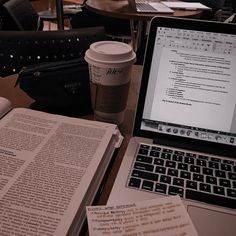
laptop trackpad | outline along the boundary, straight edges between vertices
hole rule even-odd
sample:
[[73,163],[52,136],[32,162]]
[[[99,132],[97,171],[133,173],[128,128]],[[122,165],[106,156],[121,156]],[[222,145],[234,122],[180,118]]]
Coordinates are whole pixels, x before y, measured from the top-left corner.
[[190,216],[199,234],[199,236],[208,236],[212,235],[217,236],[231,236],[235,235],[236,229],[236,216],[224,213],[217,211],[210,210],[203,208],[189,205],[187,208]]

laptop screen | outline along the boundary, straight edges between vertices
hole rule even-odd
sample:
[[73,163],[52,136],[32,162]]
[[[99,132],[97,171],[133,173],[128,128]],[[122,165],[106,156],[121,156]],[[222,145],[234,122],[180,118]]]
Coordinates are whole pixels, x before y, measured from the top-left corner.
[[236,101],[236,35],[222,32],[211,32],[204,30],[177,27],[159,26],[157,25],[154,36],[152,58],[150,61],[150,66],[146,88],[142,117],[140,124],[140,130],[144,131],[157,133],[216,143],[236,146],[236,111],[235,107]]

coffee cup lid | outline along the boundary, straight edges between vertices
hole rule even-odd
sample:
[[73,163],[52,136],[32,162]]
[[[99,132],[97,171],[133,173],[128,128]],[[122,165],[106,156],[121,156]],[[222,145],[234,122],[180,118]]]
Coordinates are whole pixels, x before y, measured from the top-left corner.
[[102,63],[108,64],[112,64],[116,63],[117,64],[121,64],[125,63],[132,64],[134,63],[136,59],[136,55],[133,51],[130,45],[129,45],[125,43],[114,41],[100,41],[94,43],[90,45],[90,47],[86,52],[85,56],[85,60],[90,63],[92,62],[99,63],[104,64]]

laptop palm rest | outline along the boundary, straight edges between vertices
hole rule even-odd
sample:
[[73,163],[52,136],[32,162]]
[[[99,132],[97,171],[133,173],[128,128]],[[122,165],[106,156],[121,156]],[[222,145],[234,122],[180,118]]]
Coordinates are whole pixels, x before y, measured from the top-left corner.
[[[230,236],[234,235],[236,231],[235,216],[236,215],[227,214],[223,212],[214,210],[211,210],[204,208],[196,206],[188,205],[187,210],[199,234],[199,235],[204,236],[214,235],[215,236]],[[208,220],[211,219],[210,221]]]

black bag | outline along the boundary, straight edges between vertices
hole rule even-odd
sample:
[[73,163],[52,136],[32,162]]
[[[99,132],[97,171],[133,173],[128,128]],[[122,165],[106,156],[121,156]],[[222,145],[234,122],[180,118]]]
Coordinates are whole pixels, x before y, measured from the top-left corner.
[[54,109],[73,109],[79,112],[84,113],[91,113],[90,87],[89,82],[89,75],[87,62],[83,58],[66,61],[54,62],[42,63],[25,67],[20,71],[18,77],[17,82],[22,90],[37,102],[37,104],[43,107]]

